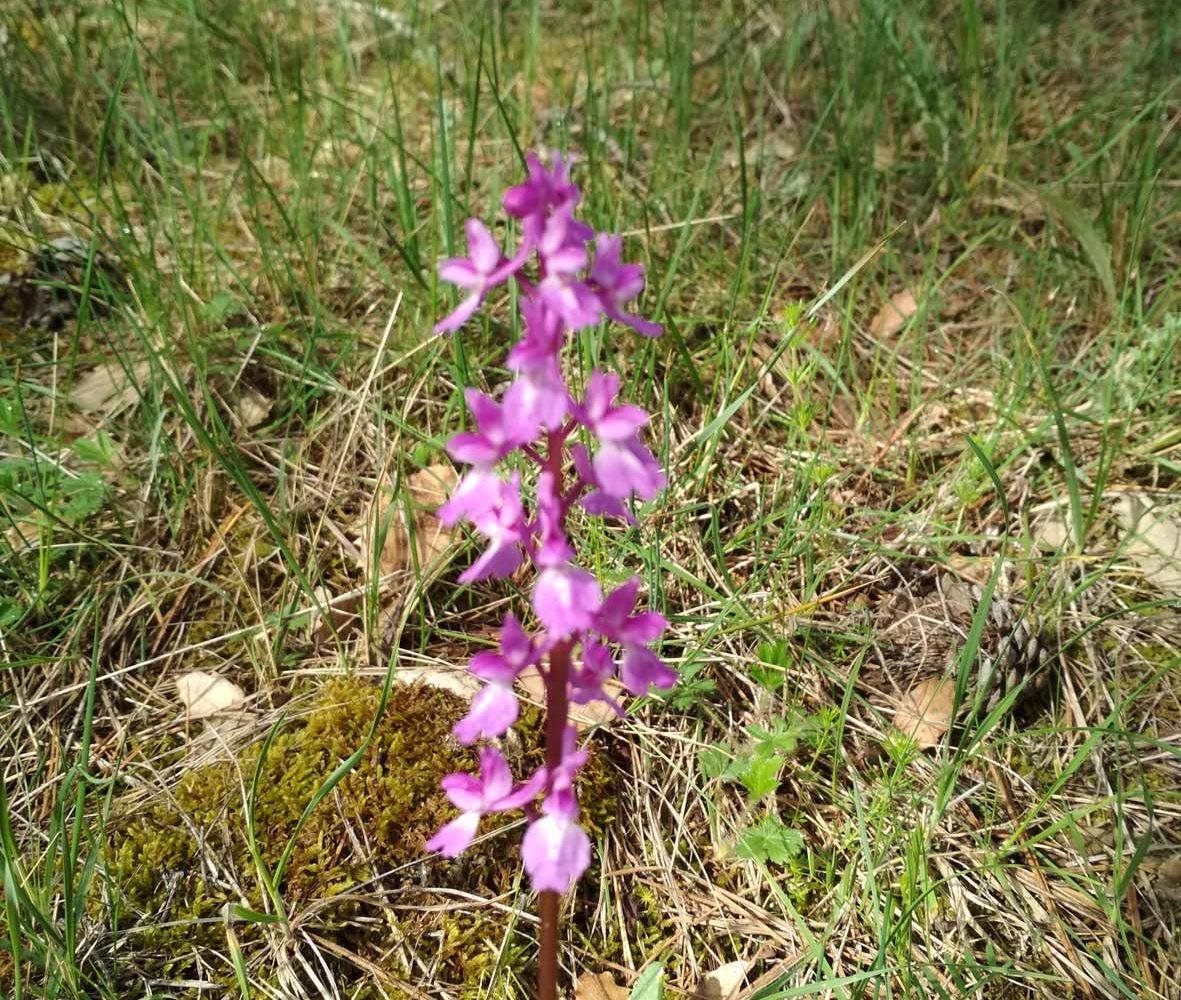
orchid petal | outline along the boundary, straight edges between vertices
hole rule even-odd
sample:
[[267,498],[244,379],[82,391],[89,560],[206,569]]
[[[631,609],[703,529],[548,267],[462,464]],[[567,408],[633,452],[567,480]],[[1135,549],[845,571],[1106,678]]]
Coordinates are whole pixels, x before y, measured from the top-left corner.
[[589,866],[591,851],[590,839],[586,832],[572,820],[562,815],[545,815],[531,825],[522,842],[522,855],[525,867],[535,891],[566,892]]
[[480,817],[476,812],[465,812],[458,818],[448,823],[426,842],[425,848],[429,851],[438,851],[446,857],[455,858],[469,846],[477,831]]

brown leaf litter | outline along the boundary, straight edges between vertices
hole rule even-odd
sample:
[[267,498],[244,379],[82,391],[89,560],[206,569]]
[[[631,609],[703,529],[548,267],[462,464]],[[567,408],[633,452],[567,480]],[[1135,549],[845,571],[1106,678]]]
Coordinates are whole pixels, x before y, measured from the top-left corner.
[[185,711],[186,721],[202,720],[206,731],[215,739],[224,742],[241,731],[248,731],[252,721],[252,714],[242,711],[246,701],[246,694],[239,685],[224,677],[202,670],[189,670],[175,679],[178,698]]
[[751,963],[743,960],[737,960],[721,966],[702,977],[691,993],[700,1000],[734,1000],[746,979]]
[[877,338],[889,337],[901,330],[918,310],[918,300],[913,290],[905,288],[892,296],[889,300],[872,319],[869,326],[870,333]]
[[69,394],[69,401],[75,408],[89,414],[100,416],[111,416],[138,402],[141,390],[153,370],[149,361],[141,360],[124,364],[118,361],[100,364],[87,372],[75,381]]
[[433,565],[447,550],[456,536],[455,531],[442,525],[434,511],[446,500],[458,479],[456,472],[449,464],[434,464],[410,475],[406,483],[412,520],[407,524],[402,497],[382,490],[375,496],[362,542],[367,565],[372,565],[370,553],[377,540],[382,539],[377,566],[383,576],[420,567],[425,570]]
[[893,721],[896,728],[904,735],[913,740],[920,749],[937,747],[953,722],[955,710],[955,683],[950,677],[937,676],[922,680],[904,694],[898,703]]
[[573,990],[573,1000],[627,1000],[630,993],[629,989],[618,984],[610,972],[591,973],[585,971],[575,982]]
[[[383,604],[379,618],[383,635],[395,628],[408,575],[417,571],[428,577],[444,565],[446,554],[459,534],[441,523],[435,512],[447,498],[458,480],[457,472],[449,464],[432,464],[409,475],[404,482],[404,492],[378,488],[355,530],[356,546],[337,529],[341,541],[350,548],[360,570],[367,575],[376,569]],[[309,622],[313,641],[326,641],[335,632],[346,632],[359,625],[364,588],[336,595],[323,586],[316,592],[320,607],[313,609]]]
[[1143,866],[1146,872],[1150,877],[1153,890],[1158,898],[1181,906],[1181,852],[1162,859],[1146,859]]
[[[570,703],[569,716],[578,731],[582,732],[593,726],[608,723],[619,717],[606,702],[596,700],[585,704]],[[530,666],[519,675],[517,683],[531,702],[542,706],[545,702],[545,683],[538,666]],[[628,696],[627,690],[617,678],[610,678],[603,683],[603,691],[622,705]]]
[[245,693],[237,684],[227,679],[202,670],[191,670],[176,678],[175,683],[179,700],[184,707],[189,719],[201,719],[241,707],[245,700]]
[[[899,587],[871,607],[874,640],[870,656],[855,680],[871,704],[894,713],[894,726],[924,749],[938,744],[955,720],[955,689],[963,650],[986,590],[975,578],[984,578],[984,563],[962,562],[963,575],[945,571],[933,572],[906,586]],[[1043,669],[1049,656],[1035,625],[1026,622],[1016,595],[993,594],[983,626],[979,651],[966,682],[962,706],[973,706],[979,699],[988,710],[1021,683],[1032,696],[1049,682],[1049,671]]]
[[1181,596],[1181,506],[1171,506],[1147,495],[1128,492],[1121,495],[1115,505],[1116,518],[1126,535],[1127,541],[1124,551],[1146,580],[1168,595],[1175,597]]

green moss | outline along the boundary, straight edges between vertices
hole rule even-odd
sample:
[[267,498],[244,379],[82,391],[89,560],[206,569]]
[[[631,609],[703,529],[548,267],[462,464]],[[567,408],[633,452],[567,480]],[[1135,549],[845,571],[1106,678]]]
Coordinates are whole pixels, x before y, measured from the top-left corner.
[[[515,838],[494,837],[450,863],[438,859],[422,864],[426,840],[455,814],[438,784],[445,773],[475,767],[474,753],[454,742],[449,731],[466,708],[450,693],[424,686],[395,687],[369,751],[351,774],[322,802],[300,832],[279,889],[292,924],[308,918],[320,938],[399,977],[413,978],[420,970],[399,968],[395,956],[409,951],[430,963],[437,981],[449,983],[458,996],[490,996],[531,973],[532,939],[505,933],[502,913],[458,906],[452,889],[483,898],[506,896],[521,884]],[[247,840],[244,805],[261,748],[253,747],[238,759],[194,770],[181,779],[168,798],[117,817],[109,834],[108,869],[118,902],[116,930],[133,936],[137,965],[154,976],[182,979],[197,972],[194,956],[226,953],[226,931],[221,919],[227,903],[267,909]],[[377,687],[357,681],[334,681],[323,687],[308,715],[289,724],[270,744],[252,805],[253,823],[262,865],[271,873],[308,802],[327,775],[360,744],[378,706]],[[613,770],[594,755],[583,772],[582,799],[592,835],[615,813]],[[517,728],[521,738],[505,746],[516,773],[525,774],[542,760],[540,714],[528,711]],[[257,957],[271,926],[238,921],[233,929],[247,955]],[[365,984],[372,974],[341,958],[337,983]],[[220,973],[228,986],[233,978],[228,965]]]

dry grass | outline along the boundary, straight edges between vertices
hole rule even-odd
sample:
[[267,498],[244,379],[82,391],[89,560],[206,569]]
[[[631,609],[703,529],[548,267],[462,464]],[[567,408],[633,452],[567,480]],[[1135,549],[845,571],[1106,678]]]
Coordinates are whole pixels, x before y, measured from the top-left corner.
[[[391,866],[352,817],[325,851],[365,872],[339,891],[293,899],[242,846],[206,850],[197,870],[161,879],[158,906],[128,913],[110,846],[137,814],[174,804],[181,784],[306,724],[328,679],[462,684],[464,662],[522,596],[515,585],[455,586],[461,539],[438,555],[416,480],[462,422],[462,385],[499,386],[507,331],[495,322],[445,343],[424,334],[448,301],[432,276],[469,212],[487,214],[516,174],[516,146],[579,149],[588,218],[625,232],[653,282],[645,302],[669,327],[662,342],[638,346],[618,331],[596,331],[572,353],[574,371],[609,362],[653,413],[671,484],[636,534],[587,524],[582,553],[608,577],[638,570],[673,625],[663,651],[686,683],[593,735],[615,819],[601,824],[595,873],[569,903],[566,972],[610,970],[623,983],[657,960],[677,996],[729,961],[750,963],[739,997],[1177,997],[1181,824],[1179,592],[1148,568],[1118,512],[1127,495],[1177,512],[1181,399],[1174,39],[1150,3],[1114,15],[1089,4],[1022,14],[974,4],[923,8],[744,5],[702,13],[619,3],[562,14],[542,3],[488,14],[474,30],[460,13],[339,4],[215,5],[200,12],[154,0],[131,9],[16,12],[6,40],[0,181],[0,750],[4,758],[0,980],[13,996],[529,996],[536,924],[520,880],[423,859]],[[859,673],[914,669],[905,655],[883,653],[892,608],[946,567],[997,590],[1053,649],[1049,702],[960,720],[941,746],[921,752],[898,737]],[[773,792],[757,800],[702,764],[710,750],[750,755],[752,728],[798,727]],[[231,726],[188,720],[176,697],[175,678],[197,668],[235,680],[249,697]],[[743,832],[768,816],[803,835],[803,849],[783,864],[741,857]],[[237,901],[234,920],[180,913],[207,883]],[[1000,640],[968,625],[951,669],[974,675],[978,647]],[[289,830],[257,830],[259,853],[278,852]],[[177,810],[178,824],[204,846],[209,832]],[[159,962],[159,942],[179,942],[176,963]],[[238,809],[251,798],[248,771],[234,788]],[[484,846],[511,856],[515,831]],[[69,235],[69,260],[43,249]],[[341,809],[335,788],[316,808]]]

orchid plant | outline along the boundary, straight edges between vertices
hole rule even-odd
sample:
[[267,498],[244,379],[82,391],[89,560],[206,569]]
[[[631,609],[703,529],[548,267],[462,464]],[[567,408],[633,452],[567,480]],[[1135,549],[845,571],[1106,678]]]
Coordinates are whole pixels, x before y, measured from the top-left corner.
[[[542,895],[541,996],[553,995],[556,966],[557,897],[574,885],[590,864],[591,841],[580,825],[575,776],[588,758],[569,719],[570,705],[601,701],[621,716],[624,710],[603,685],[616,676],[634,696],[673,685],[676,674],[649,649],[668,626],[661,614],[636,609],[641,582],[636,576],[605,594],[595,575],[577,565],[566,522],[576,505],[588,513],[635,524],[631,500],[650,501],[666,485],[663,471],[640,436],[650,416],[637,406],[617,401],[621,382],[616,374],[592,370],[580,399],[571,394],[563,375],[559,354],[571,336],[608,318],[654,338],[663,328],[626,310],[645,285],[642,266],[621,261],[622,237],[595,231],[573,216],[581,195],[559,156],[547,170],[536,156],[528,156],[528,180],[504,193],[503,208],[520,223],[521,245],[509,255],[477,218],[466,222],[469,256],[443,261],[439,276],[468,292],[458,307],[436,325],[436,332],[452,333],[474,316],[494,287],[515,281],[523,334],[505,359],[515,378],[499,403],[471,387],[465,393],[476,430],[454,436],[447,447],[452,459],[470,466],[437,514],[446,525],[467,521],[488,541],[480,557],[458,577],[462,583],[509,576],[527,561],[536,569],[531,592],[532,630],[510,612],[504,618],[498,650],[477,653],[469,668],[484,684],[453,733],[464,745],[484,741],[479,752],[480,774],[449,774],[441,784],[461,814],[438,831],[426,846],[454,858],[471,843],[484,815],[524,808],[529,825],[522,842],[522,859],[533,888]],[[529,667],[540,671],[546,691],[546,764],[518,783],[494,743],[516,723],[519,710],[513,682]],[[537,467],[531,502],[519,468]],[[523,458],[505,472],[506,459]]]

